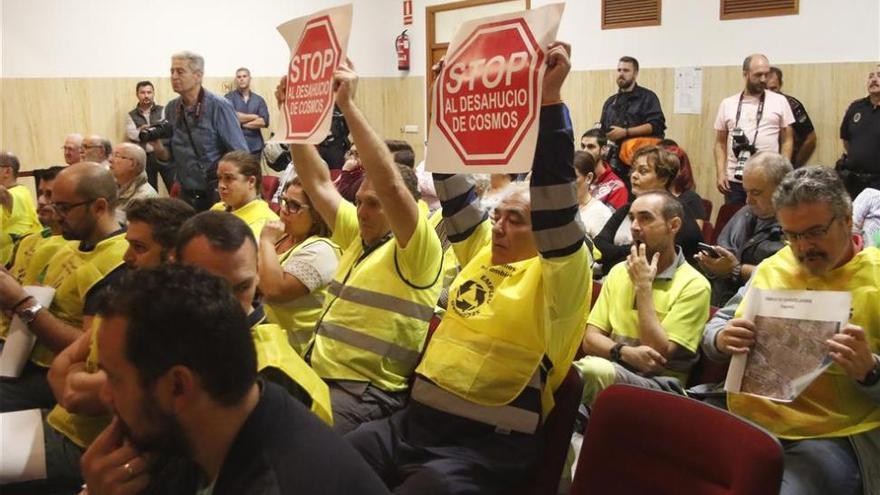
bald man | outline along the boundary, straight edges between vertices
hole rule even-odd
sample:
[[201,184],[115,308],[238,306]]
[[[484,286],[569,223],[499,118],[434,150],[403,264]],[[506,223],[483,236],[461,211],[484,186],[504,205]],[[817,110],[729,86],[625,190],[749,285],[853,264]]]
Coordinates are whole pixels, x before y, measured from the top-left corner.
[[743,91],[726,98],[720,104],[714,126],[716,133],[714,152],[716,166],[717,188],[725,197],[725,203],[746,203],[746,195],[742,183],[743,168],[749,157],[760,151],[778,152],[791,161],[794,142],[794,131],[791,127],[795,120],[787,99],[782,95],[766,90],[770,69],[769,59],[764,54],[751,54],[743,60],[742,71],[745,86]]
[[84,138],[82,147],[83,151],[82,160],[88,162],[92,162],[99,163],[109,168],[110,164],[109,159],[112,152],[112,143],[108,138],[95,134]]
[[0,266],[4,266],[10,262],[15,247],[20,239],[29,234],[40,231],[41,227],[33,200],[29,191],[17,182],[21,164],[15,154],[7,151],[0,151]]
[[72,133],[66,136],[63,146],[64,160],[67,165],[72,165],[81,161],[82,161],[82,155],[83,135],[76,133]]
[[55,356],[78,338],[83,331],[89,329],[102,293],[122,275],[124,269],[123,256],[128,247],[124,231],[116,220],[114,211],[117,198],[117,185],[110,171],[99,164],[86,162],[69,166],[59,173],[54,182],[52,205],[59,219],[63,237],[70,242],[58,251],[52,258],[39,278],[43,285],[53,287],[55,292],[51,305],[46,309],[27,294],[19,283],[7,272],[0,272],[0,308],[15,313],[38,338],[28,363],[19,378],[0,381],[0,412],[37,408],[50,408],[56,403],[45,376]]
[[110,161],[110,170],[118,186],[118,199],[116,211],[116,217],[119,222],[124,224],[126,220],[126,209],[133,200],[140,199],[158,197],[158,193],[149,183],[145,171],[147,156],[143,148],[132,143],[122,143],[114,146]]

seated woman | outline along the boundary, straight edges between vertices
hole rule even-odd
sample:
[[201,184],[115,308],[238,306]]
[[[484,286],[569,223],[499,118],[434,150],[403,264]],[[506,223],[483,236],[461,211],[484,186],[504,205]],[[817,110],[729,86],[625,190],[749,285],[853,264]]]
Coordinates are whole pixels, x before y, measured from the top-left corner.
[[[656,146],[640,148],[635,154],[633,160],[634,165],[631,173],[632,193],[636,197],[646,192],[656,190],[670,190],[679,170],[679,162],[677,156]],[[611,267],[626,258],[630,253],[632,241],[630,235],[624,235],[630,231],[629,211],[631,202],[614,212],[600,233],[594,240],[602,256],[601,260],[604,273],[608,273]],[[676,236],[675,243],[681,247],[687,260],[693,264],[694,255],[698,252],[698,243],[703,241],[701,231],[692,215],[686,209],[682,226]],[[627,242],[620,242],[624,237]]]
[[695,190],[695,185],[692,168],[687,153],[674,141],[670,139],[664,139],[658,144],[665,150],[675,154],[679,158],[680,168],[678,174],[674,180],[670,192],[677,197],[687,213],[689,213],[695,220],[698,226],[702,229],[705,222],[710,220],[709,215],[704,206],[702,197]]
[[576,173],[576,183],[579,214],[586,233],[591,239],[598,235],[612,214],[612,210],[606,204],[592,196],[590,191],[595,179],[595,160],[590,153],[583,151],[575,151],[573,163]]
[[262,230],[259,245],[259,288],[263,296],[267,319],[287,330],[289,343],[300,355],[304,354],[310,342],[326,296],[326,288],[337,268],[340,248],[329,240],[330,229],[314,209],[298,178],[294,178],[291,182],[284,185],[281,198],[281,222],[268,222]]
[[270,208],[267,202],[260,198],[260,190],[262,182],[262,175],[259,160],[246,151],[233,151],[224,155],[218,164],[217,170],[218,182],[218,190],[221,201],[212,206],[211,211],[227,211],[243,220],[252,230],[258,240],[262,229],[267,221],[277,221],[278,217]]

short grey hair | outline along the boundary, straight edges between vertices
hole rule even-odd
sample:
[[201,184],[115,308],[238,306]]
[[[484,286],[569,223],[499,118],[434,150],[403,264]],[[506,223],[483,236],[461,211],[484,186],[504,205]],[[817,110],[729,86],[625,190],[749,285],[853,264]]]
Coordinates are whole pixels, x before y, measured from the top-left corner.
[[762,151],[752,156],[744,166],[744,171],[750,171],[756,169],[762,170],[765,177],[774,187],[774,188],[780,184],[786,175],[792,171],[793,167],[788,158],[778,153]]
[[146,164],[146,153],[144,149],[137,145],[132,143],[122,143],[123,147],[129,152],[129,158],[133,160],[135,166],[136,174],[139,175],[144,172]]
[[204,73],[204,57],[194,52],[188,51],[181,51],[172,55],[171,59],[186,60],[189,69],[194,72],[200,72]]
[[773,198],[774,209],[778,212],[781,208],[794,207],[804,203],[828,203],[834,216],[842,218],[852,217],[852,201],[836,171],[828,167],[818,165],[803,167],[795,170],[786,175],[775,191]]

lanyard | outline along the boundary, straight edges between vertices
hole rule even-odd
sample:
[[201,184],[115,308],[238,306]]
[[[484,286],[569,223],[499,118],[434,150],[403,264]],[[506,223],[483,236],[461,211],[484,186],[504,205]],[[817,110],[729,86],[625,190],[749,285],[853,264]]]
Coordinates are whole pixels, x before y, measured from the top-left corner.
[[[762,94],[760,98],[756,116],[756,126],[754,136],[750,144],[754,145],[756,141],[758,133],[760,123],[762,118],[766,93],[766,89]],[[743,91],[740,95],[736,114],[734,128],[737,128],[740,118],[742,108],[744,93]]]

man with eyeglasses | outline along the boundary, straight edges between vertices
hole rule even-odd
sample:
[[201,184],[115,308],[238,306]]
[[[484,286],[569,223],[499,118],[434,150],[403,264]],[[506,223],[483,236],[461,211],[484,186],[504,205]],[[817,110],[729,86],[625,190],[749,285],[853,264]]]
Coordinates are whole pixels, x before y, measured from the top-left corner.
[[18,378],[0,381],[0,412],[39,408],[51,408],[56,402],[47,382],[46,373],[55,356],[91,327],[92,319],[102,293],[122,275],[124,270],[123,255],[128,247],[124,231],[116,220],[114,212],[117,195],[117,185],[109,170],[96,163],[81,163],[67,167],[57,175],[53,188],[53,206],[58,217],[63,237],[71,242],[62,247],[51,259],[38,277],[40,284],[56,289],[50,308],[45,308],[25,292],[20,283],[5,271],[0,271],[0,308],[18,315],[38,339],[28,363]]
[[61,149],[63,150],[64,160],[67,165],[72,165],[81,161],[82,161],[82,155],[83,135],[76,133],[72,133],[66,136],[64,143]]
[[82,156],[82,160],[86,162],[92,162],[99,163],[108,168],[110,167],[110,157],[112,153],[112,142],[108,139],[102,136],[95,134],[84,138],[82,147],[83,151]]
[[[833,364],[792,402],[775,402],[746,394],[727,394],[727,405],[731,411],[764,427],[783,441],[785,464],[781,494],[788,495],[879,493],[880,487],[880,327],[880,249],[864,248],[860,237],[852,235],[852,204],[842,182],[832,169],[820,166],[809,166],[790,172],[776,190],[773,199],[776,215],[788,245],[758,265],[750,281],[751,287],[776,290],[823,290],[848,291],[852,294],[851,320],[838,334],[825,342]],[[755,344],[755,324],[741,316],[750,296],[747,291],[736,313],[708,344],[725,356],[748,353]]]
[[158,193],[149,183],[145,171],[147,159],[147,155],[143,148],[132,143],[120,143],[114,147],[110,162],[110,170],[114,177],[118,186],[118,201],[116,211],[117,220],[124,225],[126,218],[126,209],[133,200],[147,198],[158,197]]
[[39,231],[41,227],[30,192],[17,182],[20,168],[20,163],[16,155],[7,151],[0,151],[0,266],[6,266],[11,260],[15,247],[24,236]]

